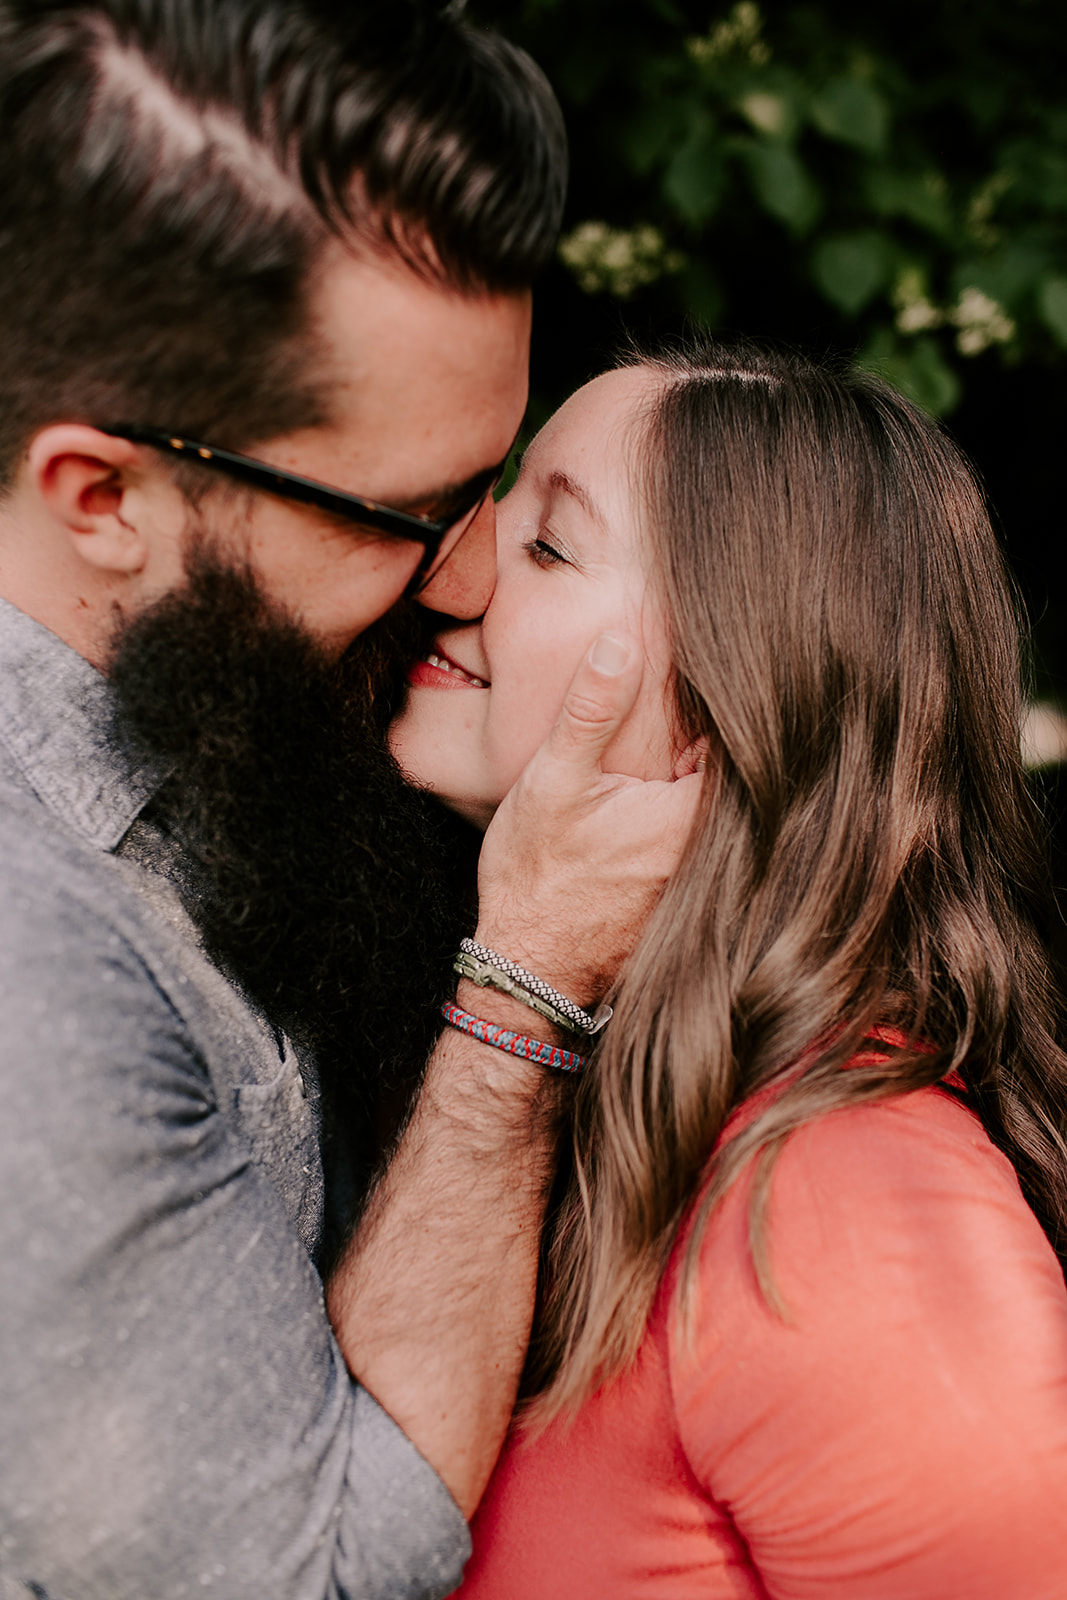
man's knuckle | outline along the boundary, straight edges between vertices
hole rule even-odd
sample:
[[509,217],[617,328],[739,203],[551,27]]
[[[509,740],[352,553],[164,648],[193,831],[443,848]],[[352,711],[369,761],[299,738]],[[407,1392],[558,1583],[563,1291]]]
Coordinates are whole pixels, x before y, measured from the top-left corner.
[[602,704],[594,698],[572,691],[567,697],[564,708],[569,718],[580,726],[600,728],[612,719]]

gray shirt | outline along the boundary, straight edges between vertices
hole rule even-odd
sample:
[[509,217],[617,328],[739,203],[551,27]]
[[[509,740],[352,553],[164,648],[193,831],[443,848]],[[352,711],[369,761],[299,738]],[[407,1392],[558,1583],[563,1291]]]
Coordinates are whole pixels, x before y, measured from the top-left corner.
[[172,1600],[204,1594],[243,1600],[442,1596],[458,1583],[469,1548],[466,1524],[444,1486],[400,1430],[350,1377],[329,1327],[313,1259],[323,1219],[315,1074],[209,962],[166,874],[168,843],[141,815],[158,783],[149,771],[131,771],[107,744],[107,682],[50,632],[0,601],[0,1596],[61,1600]]

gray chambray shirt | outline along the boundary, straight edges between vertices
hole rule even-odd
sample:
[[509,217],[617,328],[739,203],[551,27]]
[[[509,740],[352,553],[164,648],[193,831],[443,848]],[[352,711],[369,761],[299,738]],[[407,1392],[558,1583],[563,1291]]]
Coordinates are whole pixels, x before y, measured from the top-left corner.
[[51,633],[0,600],[0,1600],[166,1600],[203,1595],[245,1600],[444,1596],[458,1583],[470,1546],[465,1522],[442,1483],[394,1423],[349,1376],[324,1314],[322,1284],[312,1262],[323,1217],[315,1075],[208,961],[165,873],[167,842],[140,815],[156,788],[150,773],[130,772],[107,745],[107,681]]

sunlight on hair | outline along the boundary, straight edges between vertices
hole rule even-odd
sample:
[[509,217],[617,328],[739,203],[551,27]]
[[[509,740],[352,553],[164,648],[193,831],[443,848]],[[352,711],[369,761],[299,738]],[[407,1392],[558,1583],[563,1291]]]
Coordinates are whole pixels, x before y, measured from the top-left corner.
[[[99,93],[94,108],[95,120],[112,119],[124,112],[134,121],[157,132],[162,173],[177,181],[190,163],[208,154],[235,177],[247,195],[281,213],[308,207],[303,189],[286,174],[267,145],[251,136],[235,113],[214,107],[200,108],[182,97],[153,67],[142,52],[120,41],[111,28],[101,28],[97,58]],[[82,153],[93,144],[87,128]]]

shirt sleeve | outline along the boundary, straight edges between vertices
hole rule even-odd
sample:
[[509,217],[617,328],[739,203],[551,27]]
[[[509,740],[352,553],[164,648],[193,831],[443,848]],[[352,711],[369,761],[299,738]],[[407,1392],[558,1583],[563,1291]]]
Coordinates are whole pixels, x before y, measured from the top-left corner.
[[325,1316],[321,1283],[272,1186],[220,1110],[196,1038],[130,932],[137,910],[124,919],[71,872],[63,881],[5,863],[5,901],[0,916],[0,1578],[61,1600],[185,1600],[200,1594],[231,1600],[403,1600],[443,1596],[457,1584],[470,1546],[465,1521],[438,1477],[381,1408],[349,1376]]
[[671,1334],[672,1380],[684,1447],[700,1484],[731,1515],[772,1600],[1058,1600],[1067,1584],[1067,1295],[1057,1260],[1019,1190],[1014,1172],[970,1113],[935,1088],[883,1105],[845,1110],[816,1121],[788,1141],[774,1174],[768,1233],[773,1278],[786,1303],[785,1321],[769,1309],[756,1284],[747,1243],[748,1184],[741,1182],[713,1218],[703,1246],[693,1331],[676,1317]]

